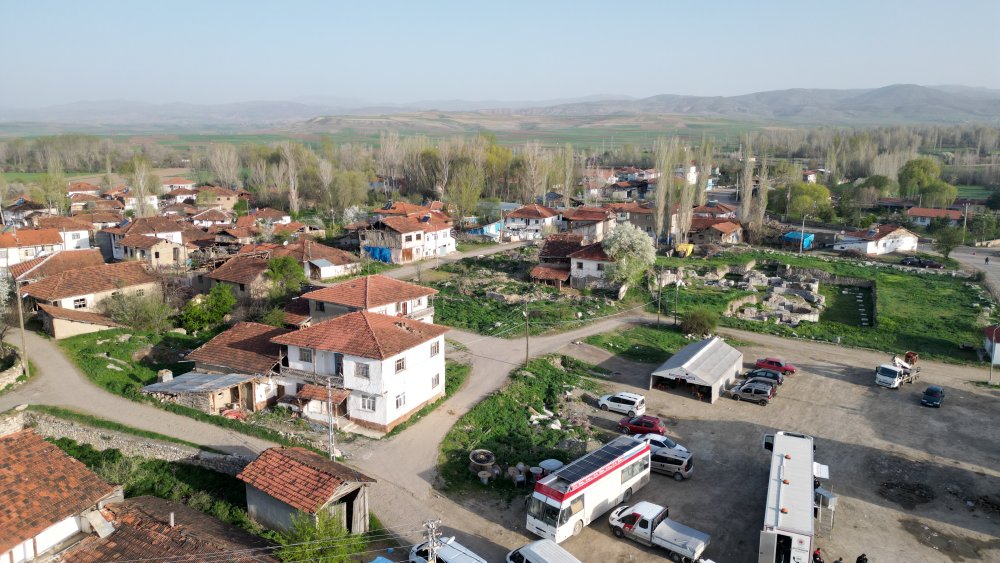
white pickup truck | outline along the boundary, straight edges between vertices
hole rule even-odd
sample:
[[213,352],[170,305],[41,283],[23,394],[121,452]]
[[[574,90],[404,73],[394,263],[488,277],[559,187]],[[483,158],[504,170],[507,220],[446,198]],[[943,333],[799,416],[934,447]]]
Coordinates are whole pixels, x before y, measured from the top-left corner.
[[907,352],[905,358],[901,359],[897,356],[893,356],[891,364],[882,364],[876,367],[875,372],[875,381],[876,385],[894,389],[898,389],[902,383],[913,383],[917,380],[920,369],[915,366],[918,357],[916,353],[912,352]]
[[615,509],[610,515],[609,522],[615,537],[626,537],[644,545],[661,547],[667,551],[669,560],[680,563],[690,563],[703,560],[699,559],[710,542],[710,536],[669,519],[669,509],[649,502],[642,501],[632,506],[623,506]]

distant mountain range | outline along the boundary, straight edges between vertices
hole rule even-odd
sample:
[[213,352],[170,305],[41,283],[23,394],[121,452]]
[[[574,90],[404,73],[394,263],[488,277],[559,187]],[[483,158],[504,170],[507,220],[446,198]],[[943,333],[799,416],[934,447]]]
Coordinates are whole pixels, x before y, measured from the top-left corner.
[[159,104],[125,101],[84,101],[63,105],[29,109],[0,108],[0,123],[7,128],[29,124],[45,124],[49,127],[77,125],[110,130],[119,127],[153,126],[176,129],[222,128],[234,130],[277,126],[307,121],[322,116],[341,115],[370,116],[433,111],[448,113],[479,113],[497,115],[568,117],[623,115],[668,115],[709,117],[739,120],[812,124],[953,123],[969,122],[1000,123],[1000,90],[953,85],[927,86],[901,84],[872,89],[787,89],[727,97],[660,95],[639,99],[616,95],[601,95],[565,100],[526,101],[518,102],[445,100],[398,104],[366,105],[357,100],[330,98],[303,98],[299,101],[257,101],[222,104],[201,104],[179,103]]

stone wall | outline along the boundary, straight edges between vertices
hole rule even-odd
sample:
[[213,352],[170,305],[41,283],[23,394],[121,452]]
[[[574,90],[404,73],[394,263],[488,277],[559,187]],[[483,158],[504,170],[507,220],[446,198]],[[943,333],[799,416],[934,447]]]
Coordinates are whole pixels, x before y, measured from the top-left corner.
[[25,410],[0,414],[0,435],[18,431],[29,427],[42,436],[49,438],[66,438],[90,445],[99,450],[116,449],[129,456],[135,456],[189,464],[203,467],[231,475],[235,475],[253,459],[241,456],[213,453],[177,443],[157,440],[117,431],[89,426],[75,421],[69,421],[47,414]]
[[872,305],[872,310],[871,327],[877,327],[878,323],[877,301],[878,297],[876,283],[874,280],[835,275],[829,272],[817,269],[792,267],[787,268],[793,273],[813,277],[823,283],[835,285],[842,285],[866,288],[870,289]]
[[725,313],[726,316],[732,316],[743,307],[746,305],[759,302],[759,296],[751,295],[731,300],[727,306]]
[[17,378],[24,374],[23,364],[17,359],[12,367],[0,373],[0,390],[4,389],[9,385],[17,384]]

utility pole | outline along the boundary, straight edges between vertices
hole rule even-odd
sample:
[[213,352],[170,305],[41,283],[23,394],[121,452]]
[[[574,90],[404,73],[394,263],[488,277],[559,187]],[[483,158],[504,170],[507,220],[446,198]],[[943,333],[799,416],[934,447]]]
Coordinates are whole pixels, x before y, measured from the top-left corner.
[[429,520],[424,523],[425,528],[427,529],[428,563],[437,563],[437,553],[440,546],[438,540],[439,535],[438,526],[440,524],[440,520]]
[[16,290],[16,295],[18,310],[19,326],[21,337],[21,360],[24,371],[25,377],[30,377],[30,370],[27,353],[27,348],[24,321],[23,308],[21,294],[21,287],[15,276],[14,278],[14,282]]
[[678,325],[678,310],[677,312],[679,297],[679,288],[682,281],[678,278],[675,282],[675,298],[673,311],[674,315],[674,326]]
[[969,204],[965,202],[965,208],[963,216],[962,239],[961,238],[963,247],[965,244],[966,232],[967,224],[968,210]]
[[525,366],[527,366],[529,359],[529,325],[528,318],[527,299],[524,302],[524,309],[523,313],[525,321]]
[[658,267],[657,271],[658,271],[656,280],[657,288],[657,328],[661,327],[660,326],[661,305],[662,287],[662,271]]
[[803,255],[804,239],[804,228],[807,214],[803,214],[801,230],[800,231],[800,242],[799,255]]
[[334,425],[335,417],[333,413],[332,396],[332,389],[331,378],[327,377],[326,383],[327,399],[328,421],[328,440],[329,456],[330,460],[336,460],[335,439]]

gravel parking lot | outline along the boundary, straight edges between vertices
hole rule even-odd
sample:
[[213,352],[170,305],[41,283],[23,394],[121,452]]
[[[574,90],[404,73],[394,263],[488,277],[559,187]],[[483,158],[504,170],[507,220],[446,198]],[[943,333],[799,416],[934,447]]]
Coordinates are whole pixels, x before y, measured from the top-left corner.
[[[985,379],[985,370],[925,362],[919,382],[894,391],[873,386],[873,366],[889,359],[884,354],[740,332],[739,338],[751,344],[742,348],[747,367],[757,356],[782,355],[801,369],[780,387],[777,399],[765,407],[721,398],[715,405],[695,401],[687,395],[645,390],[650,366],[631,365],[612,359],[605,364],[618,373],[612,389],[646,393],[648,413],[665,418],[669,433],[695,454],[695,476],[683,483],[655,473],[650,483],[633,497],[669,506],[672,518],[713,536],[706,556],[719,563],[756,561],[758,533],[762,526],[770,457],[761,447],[761,436],[776,430],[800,432],[817,437],[816,461],[829,465],[831,478],[825,485],[840,497],[833,527],[822,525],[818,543],[830,563],[840,556],[849,562],[864,551],[872,562],[1000,561],[1000,434],[995,421],[1000,417],[999,391],[976,388],[967,381]],[[604,517],[562,545],[585,561],[621,562],[663,560],[664,552],[612,537]],[[929,384],[943,385],[947,395],[942,409],[920,407],[920,392]],[[620,416],[593,410],[593,424],[611,429]],[[523,531],[523,509],[513,506],[504,516],[508,524],[520,519]],[[568,345],[564,352],[587,357],[584,346]]]

